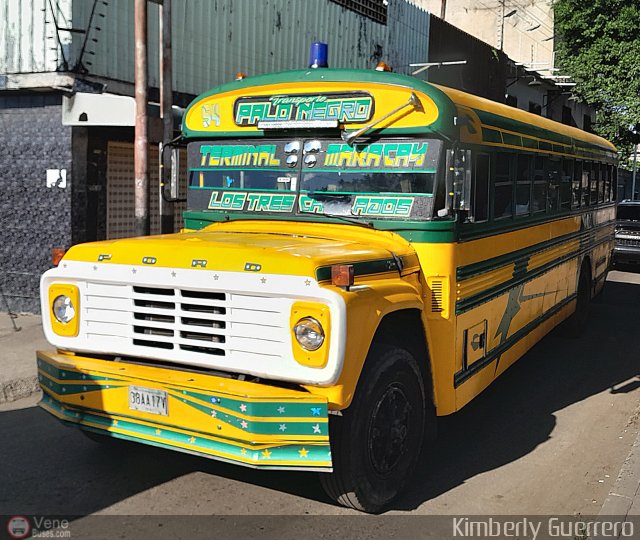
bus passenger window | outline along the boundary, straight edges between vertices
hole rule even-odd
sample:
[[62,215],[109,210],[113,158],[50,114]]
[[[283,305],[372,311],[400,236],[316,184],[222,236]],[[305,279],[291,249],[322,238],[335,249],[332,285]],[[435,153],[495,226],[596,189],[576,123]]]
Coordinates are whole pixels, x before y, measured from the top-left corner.
[[612,199],[613,184],[612,179],[612,168],[611,164],[606,166],[606,170],[605,185],[606,183],[605,192],[605,201],[611,201]]
[[599,168],[598,163],[593,163],[592,166],[590,180],[590,203],[593,205],[597,203],[598,197],[598,182]]
[[544,159],[540,156],[536,156],[535,163],[532,202],[532,209],[534,213],[538,212],[542,212],[546,210],[547,200],[547,181],[545,177],[544,164]]
[[497,153],[495,157],[496,167],[494,194],[494,211],[493,215],[495,219],[498,219],[512,216],[513,212],[512,208],[513,204],[513,182],[510,175],[510,163],[512,159],[512,154],[504,153]]
[[607,169],[605,164],[600,164],[599,169],[600,171],[598,189],[598,202],[601,203],[605,201],[605,195],[606,181]]
[[488,218],[488,198],[490,158],[488,154],[477,154],[475,162],[474,175],[474,186],[473,213],[472,217],[474,222],[486,221]]
[[560,188],[560,207],[564,209],[569,209],[571,201],[572,176],[573,172],[573,160],[565,158],[562,162],[562,172]]
[[611,172],[611,190],[609,193],[609,201],[615,201],[617,197],[618,191],[618,169],[609,165]]
[[574,208],[579,208],[581,201],[581,192],[582,170],[582,162],[576,160],[573,170],[572,190],[571,207]]
[[548,189],[547,210],[555,211],[559,210],[560,188],[561,178],[562,174],[561,169],[561,162],[559,158],[551,157],[547,162],[547,177],[549,181]]
[[520,154],[517,158],[516,194],[516,215],[530,215],[531,185],[531,174],[530,170],[531,166],[531,157],[528,155]]
[[591,165],[590,161],[583,163],[582,176],[582,187],[581,191],[582,199],[582,206],[588,206],[590,203],[590,185]]

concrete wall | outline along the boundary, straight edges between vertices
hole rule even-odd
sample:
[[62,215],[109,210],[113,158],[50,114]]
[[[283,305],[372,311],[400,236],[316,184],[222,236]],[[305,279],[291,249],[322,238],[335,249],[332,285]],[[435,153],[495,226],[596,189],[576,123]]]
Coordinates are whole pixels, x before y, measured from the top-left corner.
[[[445,20],[496,48],[500,49],[501,33],[503,33],[503,44],[502,49],[513,61],[526,63],[535,62],[549,63],[548,67],[552,67],[554,43],[552,0],[504,0],[504,13],[501,0],[411,0],[416,4],[437,16],[441,15],[443,1],[446,5]],[[515,10],[509,17],[502,17]]]

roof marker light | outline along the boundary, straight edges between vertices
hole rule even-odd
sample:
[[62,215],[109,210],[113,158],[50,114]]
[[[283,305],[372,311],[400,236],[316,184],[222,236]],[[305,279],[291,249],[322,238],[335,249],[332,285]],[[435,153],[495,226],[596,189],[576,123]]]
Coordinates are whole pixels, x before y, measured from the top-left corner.
[[394,70],[393,69],[390,65],[383,61],[381,61],[376,65],[375,70],[378,71],[391,72]]
[[235,80],[241,80],[246,78],[247,76],[247,74],[243,72],[239,71],[240,72],[237,72],[235,76]]
[[310,55],[310,68],[328,68],[328,44],[321,42],[314,42],[311,44]]

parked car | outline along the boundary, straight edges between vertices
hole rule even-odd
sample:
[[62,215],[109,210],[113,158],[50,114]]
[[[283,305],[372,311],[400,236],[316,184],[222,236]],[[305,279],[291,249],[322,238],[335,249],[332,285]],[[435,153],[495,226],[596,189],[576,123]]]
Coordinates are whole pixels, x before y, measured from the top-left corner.
[[633,264],[640,264],[640,201],[627,201],[619,202],[617,209],[617,216],[615,234],[615,244],[613,260],[614,265]]

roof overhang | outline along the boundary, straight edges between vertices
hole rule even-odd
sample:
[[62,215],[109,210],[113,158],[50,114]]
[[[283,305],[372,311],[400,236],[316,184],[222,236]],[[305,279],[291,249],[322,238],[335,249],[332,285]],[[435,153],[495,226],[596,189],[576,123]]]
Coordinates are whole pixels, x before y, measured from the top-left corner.
[[131,97],[105,93],[101,94],[83,93],[78,92],[70,96],[63,95],[62,106],[62,124],[72,126],[135,126],[135,100]]

